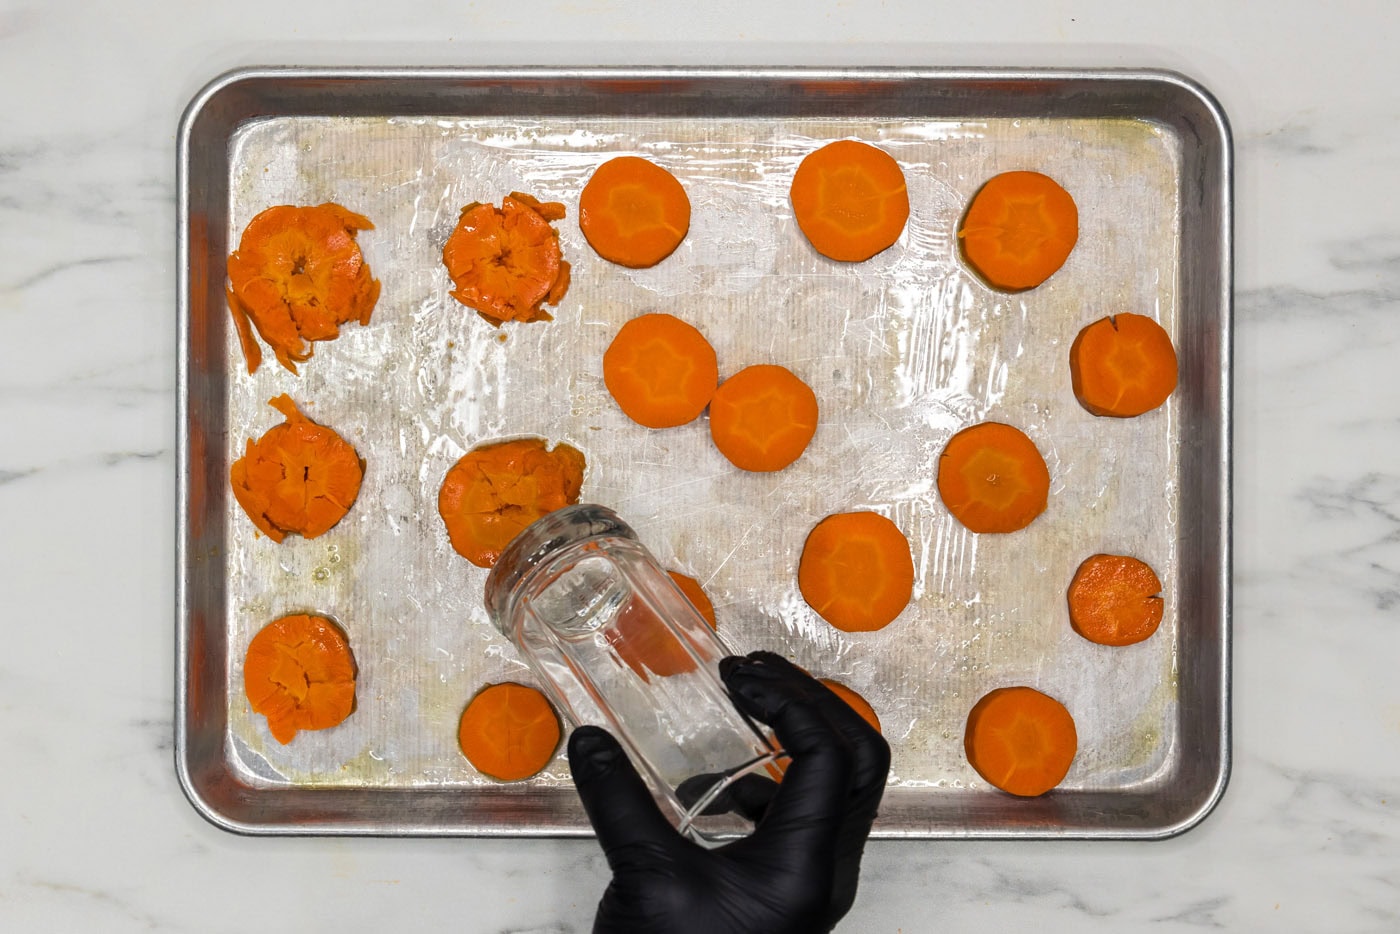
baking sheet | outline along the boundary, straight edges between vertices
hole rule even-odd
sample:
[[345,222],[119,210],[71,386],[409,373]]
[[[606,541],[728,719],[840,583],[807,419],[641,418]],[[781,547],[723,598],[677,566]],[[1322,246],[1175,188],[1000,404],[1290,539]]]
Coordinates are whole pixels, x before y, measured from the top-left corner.
[[[888,807],[876,834],[1065,833],[1068,801],[1170,795],[1185,765],[1180,663],[1200,647],[1180,612],[1200,566],[1183,560],[1183,513],[1219,472],[1183,474],[1182,448],[1202,443],[1192,386],[1138,419],[1097,419],[1078,406],[1069,387],[1068,347],[1081,326],[1126,310],[1159,320],[1184,356],[1195,344],[1184,294],[1195,258],[1183,232],[1185,138],[1168,124],[1139,115],[743,116],[721,108],[679,116],[596,114],[270,114],[239,121],[229,134],[220,240],[233,245],[251,216],[272,204],[339,202],[377,224],[358,239],[383,291],[368,327],[349,326],[291,375],[270,359],[250,378],[232,330],[223,325],[205,376],[220,384],[223,432],[201,455],[223,474],[246,442],[282,420],[265,402],[283,392],[353,443],[367,462],[365,481],[351,514],[324,537],[275,544],[258,534],[230,496],[205,494],[202,508],[217,512],[225,587],[217,618],[223,629],[221,767],[248,794],[332,791],[520,794],[477,774],[456,749],[456,722],[466,701],[487,682],[533,679],[482,609],[484,573],[452,552],[435,505],[441,478],[462,452],[486,440],[530,434],[576,445],[589,459],[582,499],[614,507],[666,565],[698,578],[716,605],[722,638],[737,652],[769,647],[862,693],[877,710],[893,752]],[[713,450],[705,422],[654,432],[627,421],[602,387],[600,356],[622,321],[663,310],[695,323],[717,348],[722,377],[752,363],[782,363],[813,385],[823,415],[804,458],[780,474],[742,474]],[[565,203],[569,217],[556,224],[574,279],[552,322],[494,328],[453,300],[439,254],[463,204],[499,199],[513,189]],[[798,161],[826,140],[857,137],[891,152],[907,175],[912,215],[898,243],[865,264],[840,264],[818,256],[794,225],[786,190]],[[287,612],[322,612],[347,630],[359,668],[356,712],[341,726],[277,744],[242,696],[242,652],[259,627]],[[1009,297],[985,287],[958,258],[953,231],[973,192],[996,172],[1030,168],[1052,175],[1075,196],[1081,239],[1065,266],[1041,288]],[[916,567],[914,602],[879,633],[841,634],[804,605],[795,572],[805,534],[824,515],[857,508],[889,514],[910,539]],[[965,761],[960,743],[967,710],[988,689],[1028,683],[1062,700],[1077,720],[1081,752],[1051,804],[1012,801],[987,787]],[[938,453],[952,432],[988,418],[1021,426],[1045,455],[1053,481],[1048,511],[1022,533],[977,537],[950,518],[933,487]],[[594,255],[577,227],[577,195],[594,166],[621,153],[647,156],[675,173],[692,199],[692,230],[676,253],[652,270],[625,270]],[[1090,644],[1070,630],[1063,594],[1078,563],[1093,552],[1131,553],[1151,563],[1163,580],[1167,614],[1158,633],[1141,645],[1115,649]],[[559,758],[526,786],[572,807],[567,764]],[[423,833],[394,808],[360,830]],[[1088,832],[1132,834],[1109,813]],[[1188,707],[1219,701],[1192,684]],[[273,817],[253,830],[291,826]],[[961,819],[939,809],[956,798]]]

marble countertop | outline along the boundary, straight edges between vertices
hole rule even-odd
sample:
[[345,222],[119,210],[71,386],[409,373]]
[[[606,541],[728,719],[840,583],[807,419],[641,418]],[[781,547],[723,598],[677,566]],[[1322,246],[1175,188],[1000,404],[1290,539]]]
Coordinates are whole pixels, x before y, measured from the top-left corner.
[[182,107],[215,74],[248,64],[962,64],[1126,66],[1180,69],[1213,90],[1233,123],[1236,151],[1234,771],[1222,803],[1196,830],[1164,842],[877,842],[868,848],[860,898],[842,931],[1400,930],[1400,572],[1400,222],[1400,59],[1394,52],[1400,6],[1186,2],[1141,8],[1119,2],[972,4],[927,0],[771,4],[525,0],[510,3],[407,1],[376,8],[332,2],[204,4],[141,3],[0,5],[0,431],[0,615],[4,623],[0,670],[0,929],[15,931],[431,930],[565,932],[586,931],[607,871],[593,841],[239,838],[208,825],[181,795],[172,761],[175,481],[175,131]]

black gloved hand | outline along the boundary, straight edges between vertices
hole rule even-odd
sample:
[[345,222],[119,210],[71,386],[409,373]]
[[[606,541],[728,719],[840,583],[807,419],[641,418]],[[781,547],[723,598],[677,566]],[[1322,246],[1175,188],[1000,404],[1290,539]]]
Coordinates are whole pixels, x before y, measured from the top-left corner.
[[[721,676],[741,711],[771,726],[791,760],[781,784],[776,786],[753,835],[710,851],[680,836],[667,821],[617,741],[602,728],[576,728],[569,741],[569,758],[576,787],[614,875],[598,907],[594,932],[697,934],[827,932],[846,914],[854,901],[862,852],[883,793],[890,762],[889,747],[880,735],[833,693],[785,659],[771,653],[755,651],[746,658],[730,657],[720,663]],[[752,809],[754,782],[743,795]]]

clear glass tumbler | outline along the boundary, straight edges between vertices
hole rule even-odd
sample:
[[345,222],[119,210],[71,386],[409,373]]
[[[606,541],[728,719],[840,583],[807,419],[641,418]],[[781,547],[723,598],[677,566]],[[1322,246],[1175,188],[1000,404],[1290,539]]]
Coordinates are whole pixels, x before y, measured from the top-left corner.
[[485,588],[487,609],[494,625],[512,642],[540,676],[548,693],[576,724],[602,725],[616,736],[676,827],[701,843],[713,843],[752,829],[734,815],[704,815],[704,811],[729,784],[746,774],[766,770],[774,775],[781,752],[734,706],[718,674],[718,660],[731,653],[628,526],[605,506],[581,504],[554,512],[533,523],[508,546],[489,575]]

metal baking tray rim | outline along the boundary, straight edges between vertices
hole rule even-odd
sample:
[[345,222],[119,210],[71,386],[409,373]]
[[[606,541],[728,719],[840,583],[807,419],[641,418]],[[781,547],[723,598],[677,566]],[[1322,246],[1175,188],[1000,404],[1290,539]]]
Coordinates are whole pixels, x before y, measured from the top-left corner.
[[[177,360],[176,689],[174,758],[180,788],[197,812],[215,826],[231,832],[252,835],[356,835],[385,833],[383,826],[370,821],[309,822],[299,826],[271,825],[232,817],[210,796],[208,780],[192,770],[190,733],[191,611],[189,569],[191,546],[189,525],[191,460],[189,422],[191,316],[190,151],[193,128],[210,103],[238,84],[253,80],[434,79],[461,81],[605,80],[614,81],[734,79],[819,81],[823,80],[988,82],[1041,81],[1158,82],[1195,98],[1206,115],[1218,150],[1215,157],[1224,217],[1219,231],[1220,385],[1216,413],[1221,435],[1218,489],[1222,523],[1216,545],[1222,551],[1217,583],[1220,638],[1218,765],[1211,785],[1192,807],[1172,823],[1149,830],[1126,833],[1113,827],[1033,834],[1004,829],[926,832],[916,828],[876,828],[874,838],[977,838],[984,839],[1079,838],[1167,839],[1194,828],[1216,808],[1227,787],[1232,769],[1231,666],[1231,523],[1232,441],[1233,152],[1228,118],[1212,94],[1192,79],[1174,71],[1154,69],[967,68],[880,67],[876,68],[675,68],[664,66],[613,68],[300,67],[256,66],[232,70],[212,80],[192,99],[181,117],[177,140],[177,330],[180,349]],[[415,826],[409,834],[430,836],[592,837],[586,825],[542,823],[508,828],[480,823],[451,826]],[[462,793],[444,792],[439,795],[461,801]],[[415,801],[425,796],[422,790],[410,793]]]

